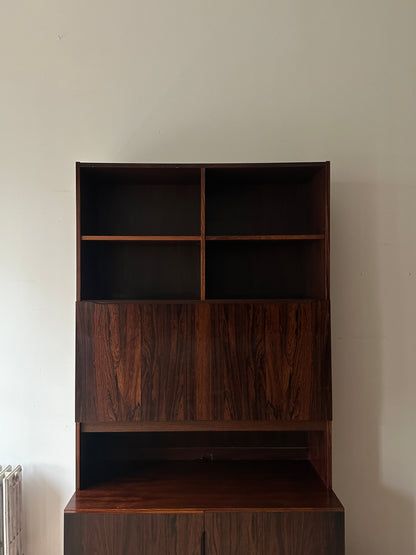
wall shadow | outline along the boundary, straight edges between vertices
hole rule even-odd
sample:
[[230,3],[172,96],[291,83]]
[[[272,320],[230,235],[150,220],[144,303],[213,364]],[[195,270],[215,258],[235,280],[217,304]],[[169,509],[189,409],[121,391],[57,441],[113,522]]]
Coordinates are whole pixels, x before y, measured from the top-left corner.
[[[393,446],[383,444],[390,436],[385,432],[386,420],[385,400],[389,400],[389,391],[385,389],[385,375],[393,370],[389,365],[390,357],[386,356],[389,310],[386,306],[385,288],[381,282],[383,267],[382,250],[389,245],[383,243],[382,216],[380,206],[381,188],[373,183],[359,183],[333,182],[331,211],[332,326],[334,429],[334,488],[344,504],[346,511],[346,551],[348,555],[415,555],[415,503],[413,497],[401,489],[394,490],[390,484],[396,481],[385,459],[386,453],[390,455]],[[395,352],[395,363],[399,368],[404,345],[398,343],[391,347]],[[395,302],[400,313],[402,305],[400,291],[394,290]],[[400,254],[398,250],[389,254],[392,265]],[[404,335],[398,329],[393,340]],[[395,205],[390,205],[394,218]]]

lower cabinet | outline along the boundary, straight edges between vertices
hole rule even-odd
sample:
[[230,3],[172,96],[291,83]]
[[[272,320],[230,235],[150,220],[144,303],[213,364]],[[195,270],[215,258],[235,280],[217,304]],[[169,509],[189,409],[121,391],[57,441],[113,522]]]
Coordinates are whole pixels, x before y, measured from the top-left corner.
[[64,520],[65,546],[64,555],[201,555],[204,547],[202,543],[204,536],[204,513],[182,514],[121,514],[75,513],[65,515]]
[[344,555],[344,515],[342,511],[224,512],[207,512],[189,513],[135,514],[65,513],[65,555],[252,555]]
[[249,512],[245,513],[233,512],[228,513],[218,512],[213,512],[205,514],[206,546],[205,554],[226,555],[341,555],[345,554],[344,541],[344,512]]

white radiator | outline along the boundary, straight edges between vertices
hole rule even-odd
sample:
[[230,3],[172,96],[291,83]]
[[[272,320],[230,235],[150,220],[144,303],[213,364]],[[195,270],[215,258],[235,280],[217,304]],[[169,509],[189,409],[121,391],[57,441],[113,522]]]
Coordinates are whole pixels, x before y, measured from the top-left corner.
[[0,465],[0,555],[23,555],[22,509],[22,470],[21,466],[16,467],[13,471],[11,465],[2,470]]

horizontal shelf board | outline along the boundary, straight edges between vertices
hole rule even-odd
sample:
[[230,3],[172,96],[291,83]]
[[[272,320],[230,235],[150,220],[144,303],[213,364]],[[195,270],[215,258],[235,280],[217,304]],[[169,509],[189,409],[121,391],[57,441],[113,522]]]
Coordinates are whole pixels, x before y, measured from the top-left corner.
[[114,513],[173,512],[216,511],[326,511],[333,512],[342,511],[343,507],[333,492],[324,485],[309,461],[234,461],[206,462],[197,461],[153,462],[139,465],[133,474],[77,491],[65,509],[65,513],[84,513],[93,512]]
[[213,299],[168,299],[170,300],[161,299],[83,299],[76,302],[88,302],[102,304],[184,304],[263,304],[296,303],[308,303],[319,302],[325,300],[323,297],[315,298],[275,298],[253,299],[223,299],[219,298]]
[[84,241],[182,241],[196,241],[196,242],[201,240],[200,236],[182,236],[171,235],[167,236],[147,235],[84,235],[80,238]]
[[229,169],[242,168],[293,168],[303,167],[310,168],[319,168],[328,165],[329,161],[311,162],[277,162],[255,163],[183,163],[179,164],[171,163],[125,163],[119,162],[115,163],[109,162],[82,162],[80,161],[76,164],[81,168],[98,168],[109,169],[113,168],[120,169],[126,168],[135,169],[170,169],[203,168],[218,168],[222,169],[231,168]]
[[147,422],[132,423],[128,422],[111,422],[105,423],[101,422],[81,423],[81,432],[109,432],[172,431],[263,431],[269,430],[276,431],[322,431],[326,430],[326,421],[275,422],[263,421],[211,421],[179,422],[170,421],[162,422],[157,422],[151,421]]
[[286,235],[212,235],[206,236],[206,240],[211,241],[271,241],[294,240],[321,240],[325,239],[325,234],[290,234]]
[[[167,236],[149,235],[84,235],[80,238],[84,241],[182,241],[193,241],[197,242],[201,240],[201,236],[171,235]],[[206,241],[272,241],[295,240],[322,240],[326,238],[324,234],[305,234],[303,235],[240,235],[242,236],[232,235],[206,236]]]

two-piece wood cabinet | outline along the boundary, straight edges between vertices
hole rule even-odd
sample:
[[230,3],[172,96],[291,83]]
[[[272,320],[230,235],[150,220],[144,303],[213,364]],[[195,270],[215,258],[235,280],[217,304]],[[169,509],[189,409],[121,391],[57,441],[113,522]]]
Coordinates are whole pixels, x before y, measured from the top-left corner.
[[332,418],[329,283],[329,163],[182,165],[106,164],[77,163],[77,220],[78,242],[76,328],[77,489],[65,511],[65,555],[209,555],[342,555],[344,551],[344,509],[331,489],[331,422]]

